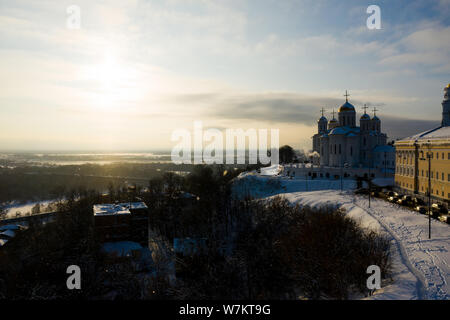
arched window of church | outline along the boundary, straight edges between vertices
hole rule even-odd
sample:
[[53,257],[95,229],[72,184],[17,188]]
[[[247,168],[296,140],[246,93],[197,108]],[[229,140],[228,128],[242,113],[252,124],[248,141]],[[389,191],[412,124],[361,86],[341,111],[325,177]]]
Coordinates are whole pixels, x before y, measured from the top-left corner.
[[363,143],[364,147],[366,144],[366,138],[364,136]]
[[341,154],[341,144],[339,144],[339,154]]
[[336,143],[334,146],[334,154],[336,154]]
[[344,116],[343,118],[343,124],[345,127],[346,124],[346,120],[345,122],[346,118]]
[[353,152],[352,145],[350,148],[350,154],[352,157]]

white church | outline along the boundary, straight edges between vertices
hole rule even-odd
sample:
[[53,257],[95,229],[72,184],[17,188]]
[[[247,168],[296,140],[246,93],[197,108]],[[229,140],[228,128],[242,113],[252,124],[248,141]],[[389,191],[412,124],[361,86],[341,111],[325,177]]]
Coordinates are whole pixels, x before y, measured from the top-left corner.
[[332,178],[369,177],[393,177],[395,170],[395,148],[387,143],[387,135],[381,132],[381,121],[376,114],[377,109],[373,108],[373,117],[366,113],[368,107],[364,106],[364,112],[359,119],[359,126],[356,125],[356,109],[348,100],[349,93],[345,92],[346,102],[338,108],[338,120],[333,109],[332,118],[328,121],[324,114],[324,108],[318,122],[317,132],[312,138],[314,155],[311,164],[295,164],[285,165],[284,175],[294,177],[310,176],[312,178]]
[[338,108],[338,120],[334,116],[334,110],[332,119],[328,121],[323,114],[324,110],[322,108],[322,116],[318,121],[318,132],[312,137],[313,141],[313,150],[320,154],[319,162],[321,166],[336,167],[346,167],[361,168],[368,167],[386,169],[395,167],[395,148],[387,144],[387,135],[381,132],[381,121],[376,115],[376,108],[373,109],[373,118],[366,113],[367,108],[364,106],[364,111],[359,120],[359,126],[356,125],[356,114],[355,107],[347,101],[349,94],[345,93],[346,102]]

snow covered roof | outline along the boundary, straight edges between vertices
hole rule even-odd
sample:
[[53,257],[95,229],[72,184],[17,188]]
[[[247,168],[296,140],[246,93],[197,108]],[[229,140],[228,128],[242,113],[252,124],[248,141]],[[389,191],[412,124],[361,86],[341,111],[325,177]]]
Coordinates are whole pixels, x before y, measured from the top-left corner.
[[6,236],[10,238],[14,237],[15,236],[15,232],[11,230],[5,230],[7,231],[0,232],[0,237],[5,236]]
[[260,175],[265,176],[275,176],[281,172],[282,168],[280,165],[276,164],[268,167],[261,168],[260,173],[261,171]]
[[0,226],[0,231],[9,230],[17,230],[21,228],[17,225],[11,224],[6,225]]
[[123,203],[120,205],[127,206],[132,210],[135,209],[146,209],[148,208],[146,204],[143,202],[133,202],[129,203]]
[[331,130],[329,134],[332,135],[345,135],[351,133],[356,133],[360,132],[360,128],[358,127],[339,126]]
[[443,126],[441,126],[415,135],[402,139],[399,141],[406,140],[419,140],[438,139],[449,139],[450,137],[450,126],[441,127]]
[[131,214],[130,209],[132,210],[137,209],[146,209],[148,208],[144,202],[131,202],[131,203],[109,204],[97,204],[93,206],[94,215],[114,215],[127,214]]
[[118,214],[116,215],[123,214],[131,214],[131,213],[128,208],[118,204],[98,204],[93,206],[94,215],[109,215]]

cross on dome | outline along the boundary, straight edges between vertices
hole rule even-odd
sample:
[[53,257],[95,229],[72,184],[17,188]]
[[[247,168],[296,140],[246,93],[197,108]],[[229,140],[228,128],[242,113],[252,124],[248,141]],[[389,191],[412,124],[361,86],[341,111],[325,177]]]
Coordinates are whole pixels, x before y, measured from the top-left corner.
[[376,116],[376,111],[380,111],[378,109],[377,110],[375,106],[372,111],[374,112],[374,116]]
[[366,114],[366,111],[368,107],[367,107],[365,103],[363,108],[364,110],[364,114]]
[[344,96],[346,97],[346,102],[348,102],[348,96],[350,96],[350,93],[349,95],[346,89]]

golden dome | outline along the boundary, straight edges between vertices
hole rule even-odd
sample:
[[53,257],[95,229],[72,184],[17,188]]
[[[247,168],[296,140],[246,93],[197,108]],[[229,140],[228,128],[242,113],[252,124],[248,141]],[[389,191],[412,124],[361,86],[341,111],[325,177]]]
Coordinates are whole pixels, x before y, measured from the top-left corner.
[[347,101],[338,109],[338,112],[349,111],[355,111],[355,110],[354,106]]
[[446,88],[450,88],[450,82],[446,87]]

